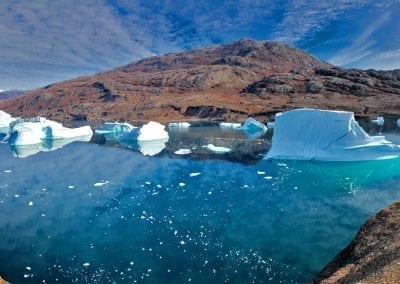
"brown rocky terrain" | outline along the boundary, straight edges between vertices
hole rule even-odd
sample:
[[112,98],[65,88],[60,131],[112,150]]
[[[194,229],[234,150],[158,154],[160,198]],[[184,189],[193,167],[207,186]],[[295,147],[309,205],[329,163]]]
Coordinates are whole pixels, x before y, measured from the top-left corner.
[[53,84],[32,91],[22,97],[0,101],[0,108],[16,116],[30,116],[39,115],[60,121],[82,119],[89,121],[116,120],[139,121],[156,120],[161,122],[206,119],[236,121],[252,116],[264,120],[270,117],[276,112],[297,107],[312,107],[351,110],[360,116],[392,115],[400,113],[400,71],[349,70],[335,67],[317,59],[302,50],[275,42],[264,42],[249,40],[241,40],[224,46],[205,48],[183,53],[176,53],[144,59],[110,71]]
[[396,202],[367,220],[350,244],[341,252],[323,269],[314,281],[314,283],[400,283],[400,202]]

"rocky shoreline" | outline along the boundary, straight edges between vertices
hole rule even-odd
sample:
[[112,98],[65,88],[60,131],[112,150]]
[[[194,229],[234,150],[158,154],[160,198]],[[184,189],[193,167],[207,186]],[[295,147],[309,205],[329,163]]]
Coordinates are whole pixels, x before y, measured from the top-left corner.
[[400,283],[400,200],[387,207],[368,219],[347,247],[338,254],[318,275],[313,281],[313,283]]

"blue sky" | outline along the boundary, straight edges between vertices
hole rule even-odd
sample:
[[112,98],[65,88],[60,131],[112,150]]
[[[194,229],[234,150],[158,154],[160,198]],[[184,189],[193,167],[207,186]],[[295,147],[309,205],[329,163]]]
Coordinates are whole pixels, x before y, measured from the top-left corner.
[[302,48],[322,59],[337,65],[348,67],[387,69],[400,68],[400,0],[381,1],[359,0],[315,1],[297,0],[281,1],[241,0],[231,1],[167,0],[163,1],[95,0],[82,1],[78,0],[39,0],[35,1],[21,0],[0,0],[0,89],[11,89],[16,88],[29,89],[53,82],[91,74],[125,64],[144,57],[194,48],[226,43],[243,38],[251,38],[261,40],[276,40]]

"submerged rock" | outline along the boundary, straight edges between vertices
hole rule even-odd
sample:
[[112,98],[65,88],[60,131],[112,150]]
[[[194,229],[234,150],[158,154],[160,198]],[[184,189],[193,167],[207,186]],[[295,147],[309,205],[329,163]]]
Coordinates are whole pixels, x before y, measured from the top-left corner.
[[267,159],[286,159],[309,160],[336,161],[356,161],[382,159],[395,158],[400,156],[400,147],[386,140],[384,136],[369,136],[359,125],[352,112],[340,111],[333,111],[313,109],[297,109],[282,113],[276,116],[271,150],[267,154]]
[[313,282],[316,283],[400,283],[400,202],[396,202],[368,219],[348,246],[335,257],[319,274]]

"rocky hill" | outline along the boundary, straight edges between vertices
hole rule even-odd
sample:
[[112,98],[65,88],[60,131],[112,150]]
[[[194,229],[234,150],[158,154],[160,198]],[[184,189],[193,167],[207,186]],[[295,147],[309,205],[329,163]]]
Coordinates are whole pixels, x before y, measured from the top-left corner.
[[400,113],[400,71],[347,70],[335,67],[293,47],[275,42],[264,42],[249,40],[241,40],[228,45],[194,50],[189,52],[169,54],[145,59],[105,72],[88,77],[80,77],[73,80],[57,83],[32,91],[25,96],[0,102],[0,108],[16,116],[25,116],[40,115],[59,120],[83,119],[88,121],[107,120],[146,121],[151,119],[163,122],[168,121],[206,119],[236,121],[252,116],[262,119],[266,119],[278,111],[299,107],[313,107],[352,110],[358,115],[370,116]]
[[27,91],[19,90],[10,90],[6,91],[1,91],[0,94],[0,100],[2,100],[16,97],[24,95],[26,92]]

